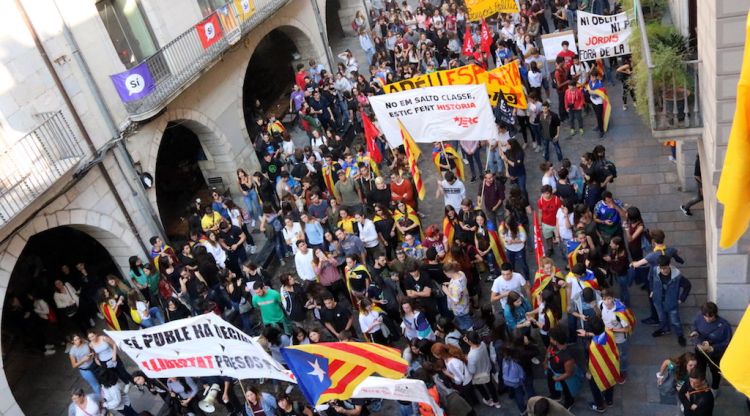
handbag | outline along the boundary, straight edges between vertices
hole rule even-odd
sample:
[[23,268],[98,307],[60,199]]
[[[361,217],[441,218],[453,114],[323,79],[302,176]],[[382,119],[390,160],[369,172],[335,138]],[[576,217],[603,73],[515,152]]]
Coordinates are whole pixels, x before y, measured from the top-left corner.
[[446,296],[441,287],[436,281],[431,279],[430,282],[430,286],[432,294],[432,296],[438,298],[442,298]]
[[351,24],[352,30],[356,32],[358,31],[358,26],[356,22],[356,20],[353,20]]

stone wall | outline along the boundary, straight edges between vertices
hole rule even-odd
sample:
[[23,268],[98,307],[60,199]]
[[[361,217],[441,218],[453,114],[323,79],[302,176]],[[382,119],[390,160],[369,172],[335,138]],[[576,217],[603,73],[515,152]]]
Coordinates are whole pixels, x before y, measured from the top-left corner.
[[750,235],[746,234],[736,245],[727,250],[720,250],[718,244],[721,229],[722,207],[716,200],[716,193],[735,109],[736,90],[743,53],[746,14],[750,6],[750,0],[716,0],[712,1],[698,1],[698,51],[701,62],[700,71],[701,105],[703,110],[704,128],[701,146],[703,186],[706,221],[706,242],[708,273],[708,299],[716,301],[725,317],[736,324],[750,301],[750,288],[748,258],[750,251]]

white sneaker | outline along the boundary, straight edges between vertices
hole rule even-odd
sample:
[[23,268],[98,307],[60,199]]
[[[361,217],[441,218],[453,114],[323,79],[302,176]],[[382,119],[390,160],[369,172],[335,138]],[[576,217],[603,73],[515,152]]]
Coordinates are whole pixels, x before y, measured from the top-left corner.
[[56,354],[56,351],[53,349],[46,349],[44,353],[45,356],[50,356]]
[[288,396],[293,391],[294,387],[295,386],[290,384],[285,390],[285,392]]
[[670,161],[674,163],[677,163],[676,159],[672,156],[670,154],[669,159]]
[[251,246],[250,247],[250,254],[255,254],[256,252],[256,247],[257,246],[253,245]]
[[126,395],[127,394],[132,386],[132,383],[129,383],[124,386],[123,391]]
[[89,323],[92,328],[96,326],[96,323],[94,319],[92,318],[90,318],[89,321]]
[[99,319],[104,320],[104,317],[102,313],[98,312],[97,311],[97,315]]
[[47,344],[43,347],[46,347],[44,348],[48,350],[52,349],[55,349],[55,345],[51,344]]
[[496,408],[500,409],[502,406],[500,402],[499,401],[494,403],[493,402],[493,406]]
[[462,160],[464,164],[468,164],[469,162],[468,160],[464,158],[463,160],[462,158]]
[[490,407],[494,407],[494,402],[484,399],[482,399],[482,401],[486,406]]
[[531,360],[531,361],[534,365],[538,365],[540,364],[540,360],[538,358],[534,357]]
[[252,219],[250,225],[251,225],[251,229],[255,228],[256,224],[256,220],[254,219]]

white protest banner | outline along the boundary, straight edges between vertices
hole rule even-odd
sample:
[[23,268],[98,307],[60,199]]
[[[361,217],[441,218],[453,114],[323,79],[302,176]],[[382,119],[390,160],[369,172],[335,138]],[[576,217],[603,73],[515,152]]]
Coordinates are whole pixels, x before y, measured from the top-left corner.
[[147,376],[156,378],[177,377],[195,377],[219,375],[240,379],[255,378],[270,378],[296,383],[291,373],[269,355],[260,345],[234,326],[212,313],[174,321],[142,330],[130,331],[105,331],[108,336],[114,340],[118,348],[129,356]]
[[579,53],[581,60],[585,61],[608,57],[630,54],[628,40],[632,31],[632,27],[626,13],[606,16],[593,14],[580,11],[577,13],[578,29],[578,43]]
[[429,394],[424,382],[420,380],[410,379],[391,379],[380,377],[370,376],[360,383],[355,389],[351,398],[360,398],[364,399],[369,398],[393,400],[427,403],[432,407],[436,416],[442,416],[444,411],[437,405]]
[[559,32],[547,34],[541,36],[542,45],[544,52],[545,59],[548,61],[554,61],[559,53],[562,51],[562,42],[567,41],[569,46],[569,50],[571,50],[575,53],[577,53],[575,35],[573,31],[566,31],[562,32]]
[[398,122],[400,120],[417,143],[457,140],[462,141],[472,141],[494,139],[498,134],[485,85],[452,85],[420,88],[394,93],[370,97],[370,103],[377,117],[381,130],[392,147],[399,146],[403,143]]

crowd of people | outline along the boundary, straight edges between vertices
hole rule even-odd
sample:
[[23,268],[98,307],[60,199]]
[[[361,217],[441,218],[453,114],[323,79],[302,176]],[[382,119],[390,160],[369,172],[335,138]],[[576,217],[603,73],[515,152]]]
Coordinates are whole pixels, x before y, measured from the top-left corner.
[[[631,72],[629,57],[582,62],[564,42],[552,69],[541,53],[540,35],[574,26],[577,9],[605,15],[619,10],[617,0],[520,1],[520,14],[501,14],[493,22],[491,54],[477,50],[465,57],[461,42],[467,29],[480,45],[480,25],[468,22],[466,9],[459,1],[420,0],[415,8],[392,0],[373,0],[369,15],[358,12],[352,24],[367,62],[359,63],[350,49],[341,53],[337,69],[310,61],[308,66],[298,65],[290,101],[295,123],[308,135],[309,145],[296,148],[288,127],[275,118],[258,117],[254,144],[261,166],[256,172],[237,169],[236,202],[216,191],[208,203],[191,206],[188,236],[174,248],[153,236],[150,258],[132,257],[126,276],[91,276],[85,263],[63,268],[51,294],[42,291],[11,299],[15,318],[33,327],[32,344],[48,356],[67,343],[71,363],[91,389],[73,391],[71,415],[98,415],[107,410],[137,416],[127,392],[136,387],[162,397],[174,414],[200,414],[204,388],[219,385],[221,402],[229,413],[257,416],[314,414],[319,412],[298,399],[292,386],[283,391],[281,384],[245,380],[238,398],[237,381],[226,377],[152,379],[126,368],[114,342],[95,327],[101,319],[110,330],[145,328],[204,313],[216,313],[249,335],[261,335],[272,356],[283,364],[280,347],[331,341],[360,341],[398,347],[410,365],[407,377],[423,380],[435,401],[451,415],[471,415],[481,405],[500,408],[502,395],[509,394],[521,415],[566,415],[589,386],[591,411],[604,412],[613,404],[613,389],[629,377],[629,342],[637,320],[624,318],[636,296],[648,297],[651,315],[640,322],[654,327],[653,338],[674,333],[681,348],[691,339],[696,349],[665,360],[656,378],[661,394],[688,415],[710,415],[721,378],[717,365],[733,334],[714,302],[704,303],[686,339],[679,312],[692,287],[676,265],[686,262],[657,224],[646,225],[638,208],[617,199],[608,188],[617,179],[617,168],[600,143],[579,158],[564,154],[561,139],[584,134],[584,121],[595,125],[599,138],[604,137],[602,102],[592,91],[622,81],[623,111],[635,97],[628,82]],[[434,143],[433,154],[438,175],[434,200],[445,202],[443,218],[429,218],[412,182],[403,148],[390,148],[382,136],[376,140],[382,160],[360,143],[366,117],[373,118],[367,96],[382,94],[384,84],[471,62],[487,68],[518,60],[529,102],[527,109],[496,108],[499,140]],[[351,399],[329,403],[326,415],[361,416],[378,409],[381,402]],[[613,383],[601,384],[592,372],[598,362],[588,353],[609,338]],[[254,259],[256,233],[263,233],[280,265],[273,274]],[[541,183],[527,183],[527,152],[542,152]],[[401,416],[434,414],[427,404],[397,403]],[[539,221],[538,250],[545,254],[534,261],[534,222]],[[538,391],[534,379],[546,379],[547,391]],[[549,145],[554,148],[557,164],[550,161]]]

